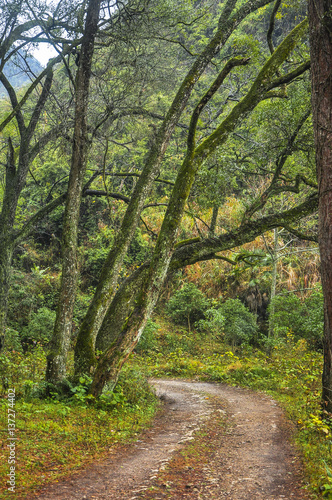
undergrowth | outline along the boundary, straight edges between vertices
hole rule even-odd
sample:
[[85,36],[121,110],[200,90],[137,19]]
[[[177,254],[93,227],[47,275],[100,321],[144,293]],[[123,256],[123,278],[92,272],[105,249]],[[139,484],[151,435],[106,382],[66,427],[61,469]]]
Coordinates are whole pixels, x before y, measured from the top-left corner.
[[[0,402],[0,422],[2,431],[0,437],[0,475],[3,479],[0,489],[0,498],[6,499],[15,496],[22,498],[49,482],[57,481],[62,477],[75,470],[107,455],[110,449],[117,445],[134,439],[142,429],[147,427],[154,416],[158,403],[156,396],[151,391],[146,378],[142,370],[128,367],[123,370],[117,387],[114,393],[105,392],[100,400],[96,401],[87,394],[88,378],[82,379],[78,385],[66,383],[67,391],[62,394],[51,392],[51,397],[40,399],[46,386],[42,381],[45,363],[45,356],[42,350],[37,350],[32,354],[24,357],[16,353],[8,353],[0,358],[0,373],[2,384],[2,392]],[[8,491],[9,456],[8,441],[8,412],[9,402],[6,396],[7,389],[15,388],[17,398],[15,402],[16,471],[16,484],[15,493]],[[35,371],[31,371],[32,363]]]
[[[160,318],[156,318],[147,328],[136,352],[122,371],[118,385],[114,393],[105,393],[98,402],[88,395],[89,377],[84,378],[76,385],[68,381],[63,394],[50,391],[51,397],[40,399],[45,391],[43,380],[45,368],[45,355],[42,348],[35,348],[32,353],[23,354],[15,352],[0,355],[0,420],[2,432],[0,436],[0,474],[4,479],[8,473],[8,450],[7,445],[8,430],[7,397],[8,389],[15,388],[16,396],[15,410],[16,414],[17,457],[16,494],[20,498],[50,481],[57,481],[70,472],[106,455],[111,447],[135,438],[141,429],[149,425],[157,407],[157,398],[150,392],[146,377],[178,377],[226,383],[266,392],[279,401],[296,427],[296,442],[300,449],[303,457],[310,489],[317,497],[332,498],[332,432],[327,417],[322,411],[320,406],[322,355],[308,348],[305,340],[296,341],[290,331],[285,338],[262,350],[243,345],[231,349],[215,331],[211,335],[172,325]],[[13,494],[7,490],[6,479],[0,487],[0,498],[11,498]]]

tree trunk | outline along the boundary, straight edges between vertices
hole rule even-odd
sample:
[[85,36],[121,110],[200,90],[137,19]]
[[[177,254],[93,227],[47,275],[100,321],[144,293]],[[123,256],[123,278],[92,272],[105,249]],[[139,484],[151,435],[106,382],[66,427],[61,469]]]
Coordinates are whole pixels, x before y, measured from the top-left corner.
[[196,60],[183,81],[165,118],[153,141],[152,147],[147,155],[142,173],[136,185],[118,234],[101,272],[101,278],[90,306],[80,328],[75,349],[75,377],[91,371],[96,364],[95,353],[95,342],[99,330],[116,291],[119,272],[130,243],[140,219],[140,215],[155,178],[159,175],[159,170],[162,159],[174,129],[191,95],[194,86],[213,58],[220,50],[239,23],[252,12],[266,4],[270,3],[270,0],[258,0],[246,4],[233,13],[237,1],[227,1],[219,21],[218,29],[216,33]]
[[269,77],[275,74],[271,70],[275,65],[279,66],[287,57],[306,28],[306,23],[301,23],[284,41],[271,57],[260,72],[247,95],[236,105],[215,131],[196,148],[195,137],[197,123],[201,113],[207,104],[217,91],[226,77],[235,66],[247,64],[247,59],[234,58],[227,62],[218,76],[196,106],[192,114],[188,132],[186,156],[179,171],[156,244],[148,272],[136,301],[133,312],[129,313],[114,342],[106,351],[98,363],[91,388],[91,393],[95,396],[99,396],[106,382],[111,380],[112,386],[116,383],[118,373],[123,364],[138,342],[147,320],[152,312],[155,305],[168,270],[173,253],[177,234],[188,197],[198,169],[207,156],[213,153],[217,147],[224,143],[240,119],[254,109],[257,104],[264,98],[269,89],[270,82]]
[[316,162],[318,182],[319,204],[319,243],[321,259],[321,272],[324,301],[324,363],[322,381],[322,397],[324,409],[332,415],[332,10],[331,0],[309,0],[309,14],[312,86],[312,103],[316,153]]
[[63,224],[62,247],[62,273],[59,299],[57,309],[56,320],[47,360],[46,378],[48,382],[56,383],[62,380],[66,375],[66,361],[71,337],[73,310],[75,301],[78,275],[77,262],[77,240],[79,215],[87,158],[87,117],[90,79],[95,37],[98,27],[100,4],[100,0],[90,0],[88,6],[78,71],[76,80],[75,97],[75,119],[71,167],[66,202]]
[[10,282],[11,264],[13,249],[11,244],[8,240],[8,238],[1,238],[0,245],[0,351],[4,347],[6,334],[6,322],[8,303],[8,297]]
[[219,205],[217,204],[216,203],[213,207],[213,210],[210,224],[209,233],[209,237],[213,237],[215,234],[215,232],[217,224],[218,213],[219,209]]

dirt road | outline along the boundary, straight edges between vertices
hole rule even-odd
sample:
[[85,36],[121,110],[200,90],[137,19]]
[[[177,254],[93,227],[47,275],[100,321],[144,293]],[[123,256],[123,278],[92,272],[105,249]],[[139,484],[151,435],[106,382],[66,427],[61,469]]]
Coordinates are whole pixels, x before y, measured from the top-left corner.
[[289,426],[278,405],[269,397],[246,390],[218,384],[167,380],[154,380],[153,384],[166,405],[152,428],[144,433],[138,442],[119,449],[105,461],[97,463],[69,478],[44,488],[34,499],[43,500],[133,500],[188,499],[193,500],[218,499],[241,500],[275,500],[283,499],[306,500],[312,497],[304,490],[301,463],[289,441]]

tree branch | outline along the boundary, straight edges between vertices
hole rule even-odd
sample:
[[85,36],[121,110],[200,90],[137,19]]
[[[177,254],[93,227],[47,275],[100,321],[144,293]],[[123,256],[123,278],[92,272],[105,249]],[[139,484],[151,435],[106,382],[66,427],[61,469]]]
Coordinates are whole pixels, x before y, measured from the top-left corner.
[[312,241],[314,242],[318,242],[318,235],[312,235],[306,234],[294,228],[289,225],[285,224],[283,227],[290,233],[302,240]]
[[52,66],[48,70],[46,78],[41,94],[35,107],[32,114],[29,124],[27,128],[27,141],[30,141],[33,134],[37,125],[40,115],[45,105],[47,99],[49,95],[53,79],[53,75]]
[[310,60],[307,60],[296,68],[296,69],[290,72],[285,75],[279,77],[270,83],[269,88],[270,89],[272,89],[290,83],[300,76],[309,69],[310,69],[311,64]]
[[[49,72],[51,68],[62,60],[60,56],[58,56],[50,60],[47,66],[38,76],[30,86],[23,97],[19,103],[16,98],[15,105],[13,101],[12,104],[13,110],[7,117],[0,125],[0,132],[4,131],[3,130],[10,122],[20,111],[23,105],[24,105],[28,98],[42,80]],[[63,54],[69,53],[72,49],[72,46],[65,48]],[[1,78],[1,83],[5,84],[4,83]],[[3,75],[2,73],[1,77],[2,79]],[[6,87],[7,92],[9,93],[7,89]]]
[[217,77],[208,90],[196,106],[192,114],[189,129],[187,143],[188,152],[189,154],[193,153],[195,146],[195,136],[198,120],[204,108],[214,95],[220,87],[228,75],[234,67],[239,66],[247,65],[251,59],[247,58],[237,58],[237,57],[229,60],[225,65]]
[[[302,176],[297,176],[294,186],[284,185],[280,186],[276,185],[280,178],[281,173],[286,161],[294,150],[295,142],[302,127],[307,119],[311,115],[311,110],[308,110],[301,118],[295,130],[289,139],[286,146],[276,160],[276,167],[270,184],[266,190],[259,196],[245,212],[241,223],[244,223],[254,215],[257,211],[262,209],[273,195],[288,191],[299,192],[299,188],[300,180],[302,180]],[[308,180],[305,184],[309,185]],[[314,187],[311,183],[311,187]]]
[[[256,78],[249,91],[243,99],[238,103],[234,107],[228,115],[211,135],[202,142],[196,149],[194,153],[195,161],[202,162],[210,155],[225,141],[229,134],[233,129],[240,117],[244,117],[256,107],[256,105],[264,99],[267,92],[276,87],[275,82],[271,83],[273,77],[278,69],[292,51],[307,30],[308,26],[308,21],[304,20],[291,31],[266,62]],[[283,83],[278,78],[279,86]]]
[[26,130],[26,127],[24,121],[23,115],[21,112],[21,107],[18,102],[16,93],[13,87],[9,81],[3,73],[0,73],[0,80],[7,92],[13,108],[14,108],[11,114],[4,120],[0,126],[0,134],[4,128],[11,120],[15,115],[17,121],[19,132],[22,138]]
[[[235,230],[224,233],[217,237],[205,239],[199,242],[188,245],[182,248],[176,249],[172,257],[170,266],[170,270],[174,270],[194,263],[198,261],[211,259],[216,253],[232,249],[253,241],[265,232],[278,227],[284,227],[288,230],[291,224],[315,212],[318,207],[318,195],[316,194],[307,198],[303,203],[293,208],[280,213],[260,218],[260,219],[244,224]],[[311,235],[308,239],[311,240]]]
[[275,20],[276,15],[281,3],[281,0],[276,0],[270,17],[270,21],[268,30],[267,35],[267,40],[269,48],[271,55],[274,51],[274,48],[272,39],[272,35],[274,30]]

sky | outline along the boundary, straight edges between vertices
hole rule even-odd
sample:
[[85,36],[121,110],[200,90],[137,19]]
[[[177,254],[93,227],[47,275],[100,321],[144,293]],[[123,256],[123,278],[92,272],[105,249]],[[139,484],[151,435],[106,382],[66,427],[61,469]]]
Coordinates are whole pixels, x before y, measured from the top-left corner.
[[49,59],[56,56],[58,54],[53,47],[48,44],[44,43],[41,43],[37,48],[32,51],[32,55],[38,60],[43,67],[45,67]]

